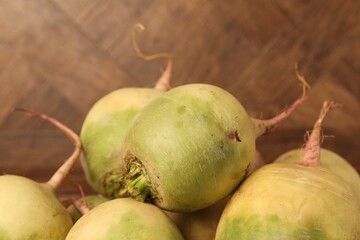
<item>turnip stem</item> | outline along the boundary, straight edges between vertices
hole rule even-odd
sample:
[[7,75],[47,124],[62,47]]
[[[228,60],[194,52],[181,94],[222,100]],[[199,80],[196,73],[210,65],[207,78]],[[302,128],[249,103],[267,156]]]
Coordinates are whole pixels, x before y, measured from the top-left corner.
[[126,186],[128,194],[138,201],[142,201],[142,202],[146,201],[149,197],[151,192],[150,187],[150,182],[148,178],[147,178],[143,168],[141,164],[134,162],[133,162],[129,164],[129,172],[127,176],[127,182]]
[[171,54],[167,53],[159,53],[151,55],[147,55],[142,52],[138,44],[137,39],[137,34],[140,32],[144,31],[145,27],[141,24],[137,24],[134,26],[134,30],[132,36],[132,41],[133,47],[135,51],[138,56],[139,57],[146,61],[149,61],[157,59],[162,58],[168,59],[168,62],[166,68],[159,79],[156,83],[154,87],[155,89],[167,91],[171,88],[170,82],[171,74],[172,76],[173,62],[173,58]]
[[66,159],[64,163],[57,170],[53,175],[45,184],[51,188],[51,189],[56,190],[70,171],[76,162],[79,157],[81,150],[81,143],[78,135],[69,128],[55,119],[44,114],[30,109],[22,108],[16,108],[15,111],[21,111],[30,113],[49,122],[50,123],[66,134],[69,139],[74,143],[75,147],[74,151],[68,159]]
[[297,77],[301,84],[302,88],[302,93],[301,97],[296,100],[291,106],[276,116],[270,119],[262,120],[264,119],[256,119],[254,118],[252,119],[254,124],[255,131],[256,137],[269,133],[271,129],[273,129],[277,124],[281,122],[287,118],[307,99],[308,93],[308,89],[310,89],[310,87],[303,76],[298,73],[297,69],[297,65],[295,69],[295,70]]
[[108,176],[104,178],[103,185],[103,194],[108,198],[131,197],[137,200],[142,202],[146,201],[151,198],[155,197],[156,193],[152,191],[150,181],[147,176],[144,168],[139,162],[132,160],[134,161],[130,161],[127,167],[127,173],[115,171],[111,172],[110,171]]
[[166,68],[163,72],[161,76],[157,82],[156,83],[154,87],[156,89],[166,91],[170,89],[171,89],[170,80],[172,73],[173,66],[173,62],[172,59],[169,58]]
[[304,149],[304,153],[298,164],[306,166],[319,166],[320,164],[320,155],[321,133],[321,129],[322,123],[326,115],[330,109],[341,106],[340,105],[331,101],[325,101],[319,115],[318,119],[315,124],[314,123],[313,129],[306,144]]
[[81,199],[81,200],[76,199],[72,199],[71,202],[78,211],[83,215],[84,215],[90,211],[89,206],[88,208],[87,200],[86,200],[84,192],[81,186],[82,185],[78,185],[78,187],[81,193],[82,198]]
[[80,215],[84,215],[90,211],[90,210],[87,206],[87,205],[83,203],[79,200],[73,200],[72,203],[77,210],[82,214]]

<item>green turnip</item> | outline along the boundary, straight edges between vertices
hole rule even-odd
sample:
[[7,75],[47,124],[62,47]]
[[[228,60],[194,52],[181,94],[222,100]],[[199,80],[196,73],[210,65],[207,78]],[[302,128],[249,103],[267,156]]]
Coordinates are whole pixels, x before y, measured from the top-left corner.
[[340,177],[320,165],[320,130],[322,122],[328,110],[337,105],[331,102],[325,102],[310,137],[305,146],[303,155],[294,163],[273,163],[265,165],[257,170],[243,182],[228,202],[222,215],[216,233],[216,240],[235,239],[264,240],[262,239],[272,240],[285,239],[289,240],[316,239],[332,239],[353,240],[360,239],[360,203],[351,187]]
[[[336,153],[327,149],[321,148],[320,153],[320,161],[322,166],[332,172],[343,178],[352,188],[358,197],[360,202],[360,176],[356,169],[346,160]],[[296,162],[300,157],[304,151],[303,149],[296,149],[285,153],[278,157],[274,162],[292,163]]]
[[138,240],[170,240],[182,240],[183,238],[178,228],[164,212],[160,208],[148,203],[143,203],[130,198],[120,198],[105,202],[97,206],[84,215],[77,221],[69,232],[65,240],[102,240],[115,239]]
[[[185,239],[194,240],[213,240],[215,236],[216,228],[220,219],[220,218],[225,206],[229,199],[227,196],[226,198],[206,208],[197,211],[185,213],[181,213],[165,211],[179,228],[183,235]],[[255,170],[263,165],[264,165],[264,161],[260,154],[257,151],[256,156],[255,163],[249,171],[248,176]]]
[[44,114],[34,111],[26,109],[17,109],[19,110],[29,112],[37,116],[50,122],[66,134],[75,143],[75,149],[73,153],[46,183],[38,183],[32,180],[22,176],[10,175],[4,175],[0,176],[0,240],[30,240],[34,239],[41,240],[58,240],[65,239],[67,233],[73,225],[73,223],[70,215],[55,195],[55,191],[67,175],[79,156],[81,147],[79,138],[73,131],[54,119]]
[[103,186],[106,196],[111,197],[129,196],[141,201],[151,202],[166,210],[180,212],[190,212],[205,208],[224,198],[234,190],[245,177],[251,166],[256,154],[255,143],[256,138],[266,133],[278,123],[290,115],[306,98],[306,82],[302,80],[303,86],[303,95],[285,111],[270,120],[260,120],[249,117],[245,110],[237,99],[227,91],[216,86],[205,84],[188,84],[174,88],[152,100],[139,112],[130,125],[126,134],[121,150],[121,159],[123,168],[114,169],[107,177]]
[[133,38],[133,42],[134,48],[139,56],[146,60],[151,60],[159,58],[164,58],[168,59],[168,63],[166,69],[156,84],[154,88],[149,88],[129,87],[116,90],[102,97],[94,104],[88,113],[83,123],[80,135],[81,141],[83,146],[83,150],[80,158],[81,164],[84,170],[87,181],[96,192],[103,193],[101,187],[103,178],[105,174],[118,165],[117,157],[124,137],[125,132],[135,115],[152,99],[162,94],[170,88],[170,80],[172,69],[172,57],[166,53],[161,53],[149,56],[142,53],[136,42],[136,33],[143,30],[143,26],[138,24],[134,27]]

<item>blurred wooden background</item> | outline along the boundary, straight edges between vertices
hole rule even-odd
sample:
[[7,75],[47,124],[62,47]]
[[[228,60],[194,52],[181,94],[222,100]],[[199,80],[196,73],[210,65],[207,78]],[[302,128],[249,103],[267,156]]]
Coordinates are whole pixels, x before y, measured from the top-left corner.
[[[146,87],[153,86],[165,65],[165,60],[145,62],[136,56],[131,45],[131,33],[134,23],[142,22],[147,29],[138,38],[144,53],[169,52],[174,56],[175,61],[172,87],[187,83],[202,82],[218,85],[235,95],[253,117],[269,118],[282,110],[299,96],[300,88],[294,73],[294,63],[298,62],[300,71],[312,86],[310,97],[295,113],[292,117],[276,128],[273,133],[258,139],[258,149],[266,161],[271,161],[285,151],[303,146],[305,132],[311,129],[324,99],[342,102],[343,108],[330,113],[324,123],[324,138],[323,146],[340,154],[360,171],[360,2],[355,0],[290,0],[226,0],[222,1],[204,0],[178,1],[151,0],[0,0],[0,173],[19,174],[41,181],[46,181],[65,158],[72,152],[72,145],[63,134],[47,123],[36,118],[13,111],[14,107],[26,107],[36,109],[56,118],[79,133],[85,116],[94,102],[104,95],[116,89],[127,86]],[[78,192],[77,183],[89,191],[78,163],[60,189],[62,194]]]

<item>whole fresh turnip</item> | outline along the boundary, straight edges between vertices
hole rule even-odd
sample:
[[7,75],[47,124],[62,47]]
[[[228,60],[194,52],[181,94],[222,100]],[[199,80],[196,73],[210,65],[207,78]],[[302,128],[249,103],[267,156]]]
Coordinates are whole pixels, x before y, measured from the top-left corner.
[[[327,149],[321,148],[320,153],[320,161],[322,166],[332,172],[343,178],[352,188],[354,190],[360,201],[360,176],[356,169],[346,160],[342,157],[336,153],[332,151]],[[287,152],[278,157],[274,162],[290,163],[294,163],[303,155],[304,149],[296,149]]]
[[251,166],[256,154],[255,143],[256,138],[266,133],[278,123],[290,115],[306,98],[306,83],[303,78],[299,78],[303,84],[303,95],[285,111],[270,120],[260,120],[249,117],[245,110],[236,98],[224,89],[208,84],[188,84],[174,88],[152,100],[139,112],[130,125],[126,134],[121,151],[120,167],[114,169],[104,177],[103,186],[103,192],[110,198],[126,196],[132,197],[138,200],[151,202],[166,210],[180,212],[189,212],[199,210],[209,206],[223,199],[233,191],[245,177]]
[[260,168],[244,181],[233,195],[226,206],[219,223],[216,234],[216,240],[235,239],[264,240],[262,239],[272,240],[285,239],[289,240],[316,239],[332,239],[353,240],[360,239],[360,203],[354,191],[343,179],[320,165],[320,140],[321,134],[320,130],[322,122],[328,110],[337,105],[331,102],[325,102],[318,119],[304,149],[303,155],[294,163],[271,163]]
[[97,206],[84,215],[77,221],[69,232],[65,240],[106,240],[110,239],[143,240],[182,240],[183,238],[178,228],[162,210],[154,205],[147,203],[143,203],[130,198],[120,198],[105,202]]
[[28,109],[17,109],[19,110],[29,112],[37,116],[50,122],[66,134],[75,143],[75,149],[73,153],[46,183],[38,183],[25,177],[13,175],[4,175],[0,176],[0,240],[60,240],[65,238],[73,223],[70,215],[62,204],[55,195],[55,191],[67,175],[79,156],[81,147],[79,138],[73,131],[54,119],[44,114]]
[[166,69],[156,84],[154,88],[127,87],[116,90],[100,98],[92,107],[88,113],[83,123],[80,135],[81,141],[83,146],[83,150],[80,159],[87,180],[94,190],[100,193],[102,189],[99,185],[102,178],[105,174],[118,165],[117,157],[126,131],[128,126],[134,117],[149,101],[167,91],[170,87],[170,80],[172,69],[172,56],[166,53],[161,53],[148,56],[142,53],[136,42],[136,33],[145,29],[138,23],[134,28],[133,37],[133,42],[134,48],[139,56],[145,60],[151,60],[159,58],[164,58],[168,59],[168,63]]

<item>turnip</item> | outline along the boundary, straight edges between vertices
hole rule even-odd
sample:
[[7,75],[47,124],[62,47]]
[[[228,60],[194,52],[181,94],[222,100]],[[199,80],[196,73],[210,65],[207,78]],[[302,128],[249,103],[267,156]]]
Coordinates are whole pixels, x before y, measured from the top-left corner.
[[73,153],[46,183],[38,183],[32,180],[22,176],[10,175],[4,175],[0,176],[0,239],[5,240],[25,240],[29,239],[46,240],[58,240],[65,239],[67,233],[73,225],[73,223],[70,215],[55,195],[55,191],[67,175],[79,156],[81,147],[79,138],[73,131],[54,119],[44,114],[32,110],[24,109],[17,109],[19,110],[29,112],[39,117],[48,121],[66,134],[75,144],[75,149]]
[[340,177],[320,165],[320,130],[322,122],[328,110],[337,105],[331,102],[325,102],[311,134],[305,146],[303,155],[294,163],[271,163],[260,168],[244,181],[232,196],[223,213],[216,232],[216,240],[233,239],[269,240],[276,239],[298,240],[303,239],[334,239],[351,240],[360,239],[360,203],[351,187]]
[[[358,197],[360,202],[360,176],[356,169],[346,160],[336,153],[332,151],[327,149],[321,148],[320,153],[320,161],[322,166],[332,172],[343,178],[352,188]],[[297,161],[303,153],[304,149],[296,149],[285,153],[278,157],[275,161],[276,162],[289,163],[293,163]]]
[[103,177],[109,171],[118,166],[117,156],[123,140],[124,134],[135,115],[152,99],[160,95],[170,88],[170,80],[172,69],[172,56],[166,53],[161,53],[149,56],[142,53],[136,41],[136,33],[145,29],[138,23],[134,28],[133,37],[133,42],[134,48],[139,56],[145,60],[151,60],[159,58],[164,58],[168,59],[167,67],[160,78],[157,82],[154,88],[149,88],[129,87],[116,90],[100,98],[92,107],[88,113],[83,123],[80,135],[83,147],[83,150],[80,159],[87,180],[94,190],[101,193],[101,188]]
[[159,208],[151,204],[140,202],[130,198],[120,198],[105,202],[97,206],[84,215],[77,221],[69,232],[65,240],[102,240],[115,239],[138,240],[170,240],[181,240],[183,238],[179,230],[166,214]]
[[[215,234],[218,223],[225,206],[229,199],[227,196],[226,198],[206,208],[197,211],[185,213],[181,213],[165,211],[179,228],[183,235],[185,239],[192,240],[212,240],[215,238]],[[257,151],[256,156],[255,163],[249,171],[248,176],[255,170],[263,165],[264,165],[264,161],[260,154]]]
[[255,142],[256,138],[266,133],[278,123],[289,116],[305,100],[307,85],[303,78],[299,78],[303,85],[303,95],[285,111],[270,120],[260,120],[249,117],[245,110],[237,99],[227,91],[214,85],[204,84],[188,84],[174,88],[152,100],[139,112],[130,125],[126,134],[121,153],[124,169],[115,169],[109,174],[104,182],[104,191],[108,197],[116,197],[129,196],[141,201],[151,202],[166,210],[181,212],[190,212],[205,208],[224,198],[234,190],[245,177],[255,158]]

